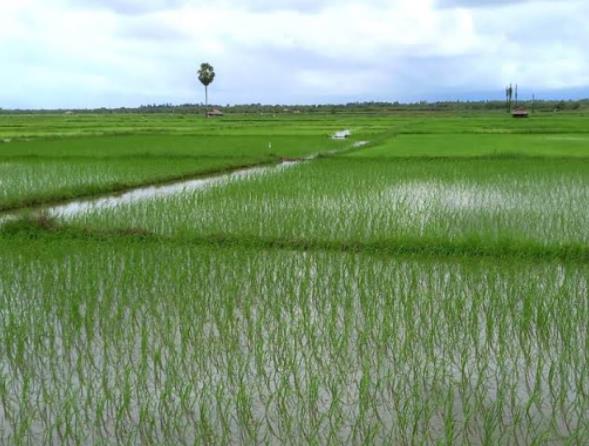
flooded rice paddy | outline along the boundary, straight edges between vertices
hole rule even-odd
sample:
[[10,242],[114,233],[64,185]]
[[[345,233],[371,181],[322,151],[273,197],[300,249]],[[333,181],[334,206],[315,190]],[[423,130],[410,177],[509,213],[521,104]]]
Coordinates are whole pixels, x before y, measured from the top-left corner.
[[61,242],[61,252],[48,241],[39,240],[25,252],[2,253],[0,306],[11,310],[3,315],[0,375],[3,383],[0,407],[3,442],[25,434],[33,441],[95,443],[105,439],[139,442],[175,442],[302,444],[311,438],[320,443],[411,443],[416,439],[429,443],[444,441],[473,444],[529,443],[538,437],[553,443],[586,435],[588,350],[589,334],[588,271],[586,265],[511,262],[508,267],[495,261],[407,260],[358,255],[226,249],[214,250],[178,245]]
[[[561,135],[508,134],[516,125],[542,125],[541,118],[522,123],[488,118],[458,119],[452,136],[446,120],[358,117],[324,126],[301,123],[321,152],[299,148],[299,120],[281,128],[273,120],[265,131],[261,116],[230,140],[205,136],[221,130],[203,127],[203,138],[179,138],[175,161],[161,170],[160,161],[169,157],[170,136],[115,138],[99,153],[117,157],[96,162],[60,160],[53,164],[20,157],[21,175],[4,159],[0,184],[14,191],[0,199],[36,193],[46,184],[53,192],[118,165],[120,178],[145,180],[186,171],[188,164],[227,169],[230,144],[258,153],[260,160],[292,159],[297,161],[164,185],[130,189],[123,193],[35,208],[28,220],[16,216],[0,230],[0,444],[586,444],[589,437],[589,205],[589,181],[583,143],[584,122],[570,124]],[[87,156],[97,148],[103,136],[71,144],[51,143],[60,156]],[[350,142],[340,154],[328,135],[343,127],[382,143]],[[541,153],[559,155],[553,158],[495,155],[520,144],[528,155],[538,149],[529,142],[543,141]],[[229,121],[206,122],[234,133],[241,123]],[[284,134],[272,140],[273,149],[289,151],[268,159],[268,135]],[[575,159],[568,159],[559,143],[574,144]],[[172,116],[178,131],[196,126]],[[153,158],[138,166],[148,147]],[[118,158],[122,150],[129,158],[126,165]],[[425,124],[433,134],[421,135]]]
[[338,242],[376,243],[402,239],[485,244],[492,243],[516,244],[523,242],[540,247],[555,247],[580,245],[589,243],[589,183],[583,165],[573,162],[565,164],[566,174],[547,170],[542,163],[528,163],[526,170],[520,170],[520,162],[488,162],[485,171],[481,173],[477,162],[448,163],[380,161],[316,160],[276,174],[252,176],[245,181],[228,181],[221,186],[195,190],[154,199],[122,204],[116,208],[88,209],[63,220],[69,223],[93,227],[119,229],[131,227],[166,236],[188,236],[205,237],[221,234],[237,237],[270,238],[284,240],[324,240]]

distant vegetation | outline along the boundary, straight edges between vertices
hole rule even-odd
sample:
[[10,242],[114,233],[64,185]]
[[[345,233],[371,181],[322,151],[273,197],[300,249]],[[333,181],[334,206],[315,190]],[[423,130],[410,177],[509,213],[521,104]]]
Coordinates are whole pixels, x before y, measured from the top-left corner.
[[[229,113],[344,113],[348,112],[361,113],[381,113],[407,111],[432,112],[457,112],[484,111],[505,112],[506,106],[505,101],[445,101],[433,102],[423,101],[411,103],[389,102],[358,102],[343,104],[287,105],[266,105],[257,103],[251,104],[227,105],[211,104],[212,107],[217,108]],[[44,110],[22,109],[16,110],[0,108],[0,114],[19,113],[63,113],[67,111],[73,111],[78,113],[204,113],[207,109],[207,104],[183,104],[179,105],[165,104],[155,104],[136,107],[103,108],[89,109],[50,109]],[[519,106],[524,107],[536,112],[573,111],[589,111],[589,99],[581,99],[579,100],[549,100],[519,101]]]

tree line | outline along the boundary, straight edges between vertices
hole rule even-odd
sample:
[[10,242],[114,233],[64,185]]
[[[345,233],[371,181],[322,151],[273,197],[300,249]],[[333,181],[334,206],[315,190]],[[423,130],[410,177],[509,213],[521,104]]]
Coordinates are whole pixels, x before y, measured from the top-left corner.
[[[377,113],[412,111],[419,112],[449,112],[490,111],[505,112],[506,106],[506,101],[439,101],[435,102],[422,101],[411,103],[389,102],[354,102],[343,104],[287,105],[276,104],[272,105],[258,103],[233,105],[212,104],[208,107],[217,108],[227,113],[270,113],[274,114],[285,113],[295,114],[304,113]],[[46,109],[42,110],[32,109],[0,109],[0,113],[64,113],[70,111],[76,113],[170,113],[189,114],[206,112],[207,106],[203,104],[193,104],[187,103],[182,105],[166,104],[156,104],[133,107],[82,109]],[[575,111],[584,111],[589,110],[589,98],[579,100],[535,100],[533,106],[534,112]],[[532,110],[532,101],[520,101],[519,105]]]

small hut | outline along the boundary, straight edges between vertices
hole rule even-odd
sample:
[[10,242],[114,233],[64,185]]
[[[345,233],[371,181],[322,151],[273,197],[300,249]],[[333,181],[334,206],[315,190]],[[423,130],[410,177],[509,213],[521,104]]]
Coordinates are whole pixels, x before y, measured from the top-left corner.
[[207,111],[207,116],[210,117],[220,117],[224,116],[224,113],[218,109],[214,109],[208,112]]
[[528,110],[524,109],[517,109],[512,112],[512,116],[515,118],[527,118],[529,117],[529,113]]

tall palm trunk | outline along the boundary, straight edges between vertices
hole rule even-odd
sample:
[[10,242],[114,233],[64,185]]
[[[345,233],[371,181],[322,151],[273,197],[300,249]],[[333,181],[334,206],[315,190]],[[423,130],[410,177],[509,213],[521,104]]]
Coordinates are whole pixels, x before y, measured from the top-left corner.
[[208,116],[208,86],[205,85],[205,116],[209,117]]

